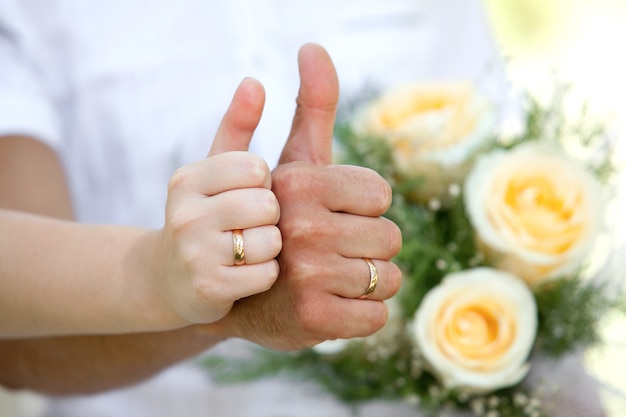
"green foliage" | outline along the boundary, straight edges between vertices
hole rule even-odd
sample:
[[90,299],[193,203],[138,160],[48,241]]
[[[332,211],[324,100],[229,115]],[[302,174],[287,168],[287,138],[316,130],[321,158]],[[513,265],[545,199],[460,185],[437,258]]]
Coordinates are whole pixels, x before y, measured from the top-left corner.
[[539,312],[538,348],[547,354],[555,357],[559,357],[569,352],[584,349],[600,341],[600,320],[609,311],[619,309],[624,297],[606,284],[602,284],[583,279],[579,273],[575,275],[547,283],[538,288],[535,295]]
[[[212,376],[223,383],[238,383],[269,376],[286,376],[307,381],[314,381],[345,403],[357,407],[360,403],[374,399],[394,401],[406,401],[433,415],[443,408],[450,407],[473,411],[477,415],[487,415],[491,410],[501,417],[545,416],[532,399],[532,393],[522,385],[484,395],[479,395],[447,389],[434,377],[406,330],[425,295],[449,273],[484,265],[485,261],[476,244],[474,232],[464,207],[463,190],[442,204],[421,204],[411,200],[411,193],[423,183],[422,178],[405,178],[396,170],[392,151],[384,140],[356,135],[348,122],[356,106],[374,95],[372,89],[342,108],[335,129],[337,144],[338,162],[367,167],[376,171],[391,184],[394,196],[392,204],[385,216],[398,225],[403,235],[403,247],[394,260],[404,272],[404,284],[397,297],[401,310],[399,330],[393,333],[352,340],[339,353],[325,354],[312,349],[286,354],[259,349],[253,360],[236,361],[211,358],[203,361],[203,365],[211,370]],[[605,312],[620,308],[625,311],[624,297],[608,286],[583,277],[582,270],[535,288],[539,319],[536,350],[554,357],[585,348],[600,341],[598,325]],[[491,148],[509,149],[530,141],[552,142],[588,150],[602,148],[600,163],[584,159],[592,172],[604,178],[611,173],[610,147],[598,145],[607,142],[605,127],[599,123],[589,123],[583,115],[572,123],[565,116],[562,96],[558,96],[547,106],[529,98],[524,132],[505,141],[494,138]],[[581,153],[589,157],[591,151]]]

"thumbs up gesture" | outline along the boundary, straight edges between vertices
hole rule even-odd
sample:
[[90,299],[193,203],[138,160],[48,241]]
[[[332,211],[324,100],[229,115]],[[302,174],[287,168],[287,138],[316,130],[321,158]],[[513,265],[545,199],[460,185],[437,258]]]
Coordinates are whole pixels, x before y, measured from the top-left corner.
[[360,167],[331,165],[333,129],[338,98],[338,81],[332,61],[324,49],[314,43],[301,47],[299,58],[301,85],[291,132],[280,159],[279,165],[272,174],[272,189],[280,205],[281,213],[278,227],[282,233],[283,247],[279,257],[280,275],[270,290],[236,302],[229,314],[210,328],[226,337],[240,337],[272,349],[289,350],[304,348],[328,339],[347,338],[370,335],[382,327],[388,314],[384,300],[395,294],[400,287],[401,272],[390,260],[401,248],[401,234],[396,225],[381,216],[391,205],[391,188],[376,172]]
[[165,223],[159,243],[157,265],[154,275],[157,279],[157,297],[167,312],[163,316],[172,328],[188,324],[213,322],[223,317],[237,300],[269,289],[277,278],[279,270],[276,258],[282,247],[281,235],[276,225],[279,218],[279,204],[271,188],[271,173],[265,161],[247,151],[252,135],[260,119],[264,103],[264,89],[258,81],[246,78],[238,88],[217,132],[213,145],[206,159],[178,169],[170,179],[166,206]]

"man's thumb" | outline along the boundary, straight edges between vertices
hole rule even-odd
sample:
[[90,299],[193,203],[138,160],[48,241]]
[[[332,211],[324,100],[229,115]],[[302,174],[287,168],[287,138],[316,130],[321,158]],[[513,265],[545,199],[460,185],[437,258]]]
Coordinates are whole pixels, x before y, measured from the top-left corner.
[[214,139],[213,143],[208,155],[209,157],[220,153],[231,151],[247,151],[253,134],[261,118],[265,100],[265,92],[261,83],[253,78],[245,78],[240,84],[235,92],[230,105],[223,117]]
[[302,161],[320,165],[329,165],[332,161],[332,139],[339,93],[338,79],[335,68],[330,57],[324,48],[316,44],[309,43],[301,47],[298,57],[300,80],[300,87],[297,102],[297,106],[288,140],[283,150],[279,163],[285,163],[295,161]]

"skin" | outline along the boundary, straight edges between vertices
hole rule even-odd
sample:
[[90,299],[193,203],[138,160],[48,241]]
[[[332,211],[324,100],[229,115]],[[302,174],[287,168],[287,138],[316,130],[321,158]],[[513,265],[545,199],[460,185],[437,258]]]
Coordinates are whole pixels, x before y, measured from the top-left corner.
[[[115,226],[93,226],[6,211],[0,211],[0,227],[4,232],[0,245],[0,319],[0,336],[8,338],[71,334],[119,333],[176,329],[190,324],[215,322],[227,314],[236,300],[268,290],[278,277],[277,256],[282,246],[281,234],[276,226],[279,216],[279,205],[271,189],[271,174],[266,162],[249,152],[217,152],[211,150],[209,157],[176,171],[170,180],[163,229],[155,230]],[[260,84],[246,79],[237,90],[224,119],[226,126],[231,124],[232,113],[243,111],[250,105],[248,95],[257,96]],[[231,229],[245,229],[248,249],[247,264],[234,267]],[[217,148],[229,138],[229,129],[220,129],[214,142]],[[259,118],[247,121],[254,127]]]
[[[397,226],[381,217],[391,203],[391,188],[378,174],[365,168],[331,165],[332,132],[338,96],[337,78],[332,62],[323,48],[313,44],[302,46],[299,56],[301,86],[291,132],[278,166],[271,175],[271,189],[280,206],[280,218],[277,225],[282,235],[282,250],[277,258],[280,268],[278,277],[269,290],[237,301],[223,318],[207,324],[192,325],[169,331],[107,335],[58,336],[33,339],[23,338],[0,341],[0,382],[7,387],[26,388],[53,394],[71,394],[95,392],[139,382],[172,364],[195,355],[228,338],[242,338],[271,349],[292,350],[308,347],[325,340],[370,335],[382,327],[387,317],[387,309],[383,301],[399,291],[401,272],[390,260],[401,248],[401,236]],[[244,92],[240,101],[235,98],[218,131],[211,155],[238,154],[246,149],[263,107],[264,93],[259,83],[248,78],[240,87]],[[19,177],[1,165],[0,178],[16,178],[8,182],[16,193],[36,194],[41,184],[51,181],[55,186],[67,189],[67,185],[57,183],[63,176],[56,154],[44,147],[37,156],[49,162],[46,169],[32,165],[32,152],[21,152],[20,165],[34,167],[33,188],[24,188]],[[155,280],[163,279],[162,253],[170,253],[162,240],[150,237],[151,230],[144,237],[154,245],[136,257],[153,269]],[[34,197],[17,200],[3,190],[2,205],[10,209],[45,214],[46,205],[39,206],[29,203]],[[357,300],[368,285],[369,270],[362,257],[372,258],[379,272],[379,285],[367,300]],[[64,200],[54,205],[67,208],[49,215],[71,217],[67,195],[53,194],[50,198]],[[181,181],[179,172],[169,184],[176,187]],[[9,142],[28,143],[30,139],[16,138]],[[0,155],[5,153],[4,141],[0,142]],[[245,231],[246,246],[252,239]]]

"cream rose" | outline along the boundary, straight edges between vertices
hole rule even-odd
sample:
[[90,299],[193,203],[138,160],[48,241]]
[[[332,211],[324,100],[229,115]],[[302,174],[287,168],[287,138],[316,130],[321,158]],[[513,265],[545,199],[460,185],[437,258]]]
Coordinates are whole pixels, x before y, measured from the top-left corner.
[[465,181],[465,203],[468,214],[476,232],[479,243],[491,264],[521,277],[531,285],[569,272],[580,265],[585,256],[590,252],[601,229],[603,214],[603,199],[601,187],[597,179],[568,157],[559,148],[536,143],[528,143],[519,146],[510,151],[495,151],[479,159]]
[[413,325],[414,337],[426,361],[447,387],[464,389],[470,392],[486,392],[516,384],[527,374],[529,367],[527,360],[536,337],[537,315],[535,300],[532,293],[522,280],[506,272],[488,268],[477,268],[447,275],[442,282],[427,294],[416,313]]
[[492,108],[484,97],[478,94],[470,83],[451,83],[418,83],[399,86],[371,102],[357,112],[353,124],[353,129],[359,134],[388,140],[394,152],[395,161],[402,176],[424,178],[423,182],[413,197],[420,201],[427,201],[431,199],[447,200],[449,196],[449,187],[453,184],[460,184],[471,166],[471,157],[484,146],[493,133],[494,115]]

